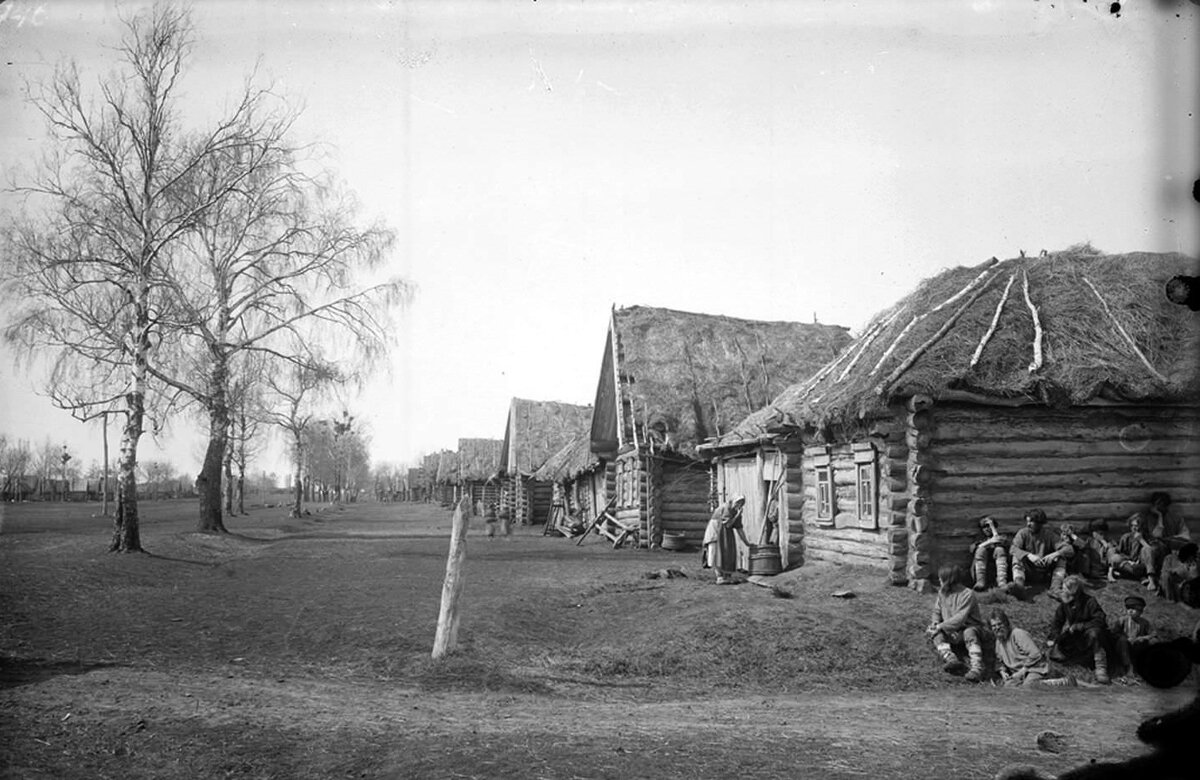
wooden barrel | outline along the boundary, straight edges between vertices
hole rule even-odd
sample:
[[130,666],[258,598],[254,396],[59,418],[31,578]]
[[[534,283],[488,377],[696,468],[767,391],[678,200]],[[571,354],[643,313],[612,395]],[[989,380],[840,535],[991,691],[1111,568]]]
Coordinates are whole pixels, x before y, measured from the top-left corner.
[[687,546],[687,538],[685,534],[681,533],[677,533],[665,532],[662,537],[662,545],[663,550],[680,551],[686,550]]
[[754,575],[763,575],[768,576],[778,574],[782,571],[781,556],[778,548],[758,545],[749,545],[749,574]]

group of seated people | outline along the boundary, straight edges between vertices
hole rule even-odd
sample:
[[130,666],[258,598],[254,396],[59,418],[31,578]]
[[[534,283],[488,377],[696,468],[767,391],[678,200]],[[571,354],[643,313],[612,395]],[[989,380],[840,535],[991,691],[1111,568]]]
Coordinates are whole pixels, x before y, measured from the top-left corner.
[[[939,568],[940,585],[927,632],[948,674],[963,674],[968,682],[977,682],[998,678],[1007,686],[1045,686],[1076,685],[1075,677],[1051,674],[1049,661],[1093,666],[1095,682],[1108,685],[1112,676],[1124,677],[1132,672],[1136,653],[1155,639],[1149,623],[1143,616],[1147,601],[1138,595],[1124,599],[1125,615],[1109,623],[1099,602],[1085,590],[1083,578],[1076,574],[1066,576],[1044,647],[1027,631],[1014,625],[1006,612],[999,606],[990,610],[985,624],[975,592],[967,586],[965,574],[959,566],[949,565]],[[965,649],[966,663],[959,656]]]
[[[1196,544],[1191,542],[1189,529],[1164,492],[1151,496],[1151,510],[1129,517],[1128,530],[1115,541],[1109,540],[1105,521],[1093,521],[1082,534],[1065,524],[1056,535],[1048,529],[1045,512],[1034,508],[1024,514],[1025,525],[1008,542],[990,516],[978,521],[982,536],[973,546],[972,582],[961,566],[947,564],[938,569],[939,588],[927,632],[948,673],[964,675],[971,683],[997,678],[1007,685],[1044,686],[1075,685],[1075,677],[1050,674],[1050,661],[1093,666],[1096,683],[1107,684],[1112,677],[1131,674],[1136,654],[1153,640],[1153,631],[1143,615],[1147,601],[1136,595],[1124,599],[1125,615],[1109,623],[1099,602],[1084,589],[1088,579],[1099,582],[1127,578],[1142,581],[1150,592],[1200,608],[1200,576]],[[1027,631],[1014,625],[1003,608],[992,608],[985,621],[975,591],[987,590],[992,567],[997,587],[1024,597],[1028,581],[1049,581],[1049,593],[1058,601],[1044,645]]]
[[972,545],[974,589],[988,590],[992,570],[996,586],[1021,597],[1028,583],[1038,581],[1049,582],[1049,595],[1058,599],[1067,574],[1078,574],[1089,580],[1139,579],[1152,593],[1200,608],[1200,558],[1186,523],[1165,492],[1156,492],[1151,497],[1149,510],[1133,514],[1127,521],[1127,530],[1113,541],[1108,537],[1108,523],[1104,519],[1094,520],[1078,531],[1073,524],[1063,524],[1057,534],[1050,530],[1045,513],[1039,509],[1028,510],[1024,516],[1025,526],[1014,535],[1010,544],[990,516],[979,520],[981,538]]

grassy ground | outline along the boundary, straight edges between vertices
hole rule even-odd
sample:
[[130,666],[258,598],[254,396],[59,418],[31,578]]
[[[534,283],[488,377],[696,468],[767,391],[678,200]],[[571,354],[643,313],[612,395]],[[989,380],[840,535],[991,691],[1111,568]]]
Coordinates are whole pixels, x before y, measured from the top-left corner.
[[[430,659],[446,557],[450,512],[430,505],[360,505],[289,521],[284,509],[259,509],[226,522],[233,534],[218,537],[195,534],[195,504],[164,501],[144,504],[144,555],[107,554],[108,524],[91,505],[8,505],[0,519],[0,753],[2,777],[682,777],[729,775],[851,777],[926,777],[931,760],[955,777],[991,777],[1004,764],[1023,760],[1052,769],[1141,750],[1132,734],[1138,719],[1191,698],[1197,679],[1166,693],[1135,685],[1044,694],[1006,691],[943,676],[922,635],[933,598],[885,584],[880,572],[815,564],[774,578],[775,587],[716,587],[693,553],[614,550],[597,536],[581,544],[524,527],[510,540],[469,536],[459,650],[439,663]],[[1153,599],[1146,615],[1166,637],[1190,632],[1197,613]],[[1040,596],[1004,604],[1017,624],[1043,635],[1054,603]],[[1095,592],[1112,617],[1135,583],[1120,583]],[[1033,738],[1045,728],[1064,734],[1066,750],[1039,754]],[[678,568],[686,577],[650,576]]]

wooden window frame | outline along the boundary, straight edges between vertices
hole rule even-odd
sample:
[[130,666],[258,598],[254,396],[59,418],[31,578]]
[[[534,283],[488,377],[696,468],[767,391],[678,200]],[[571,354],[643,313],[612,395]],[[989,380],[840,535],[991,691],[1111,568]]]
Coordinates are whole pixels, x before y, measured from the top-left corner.
[[856,512],[859,528],[878,529],[878,473],[876,451],[870,443],[860,442],[853,445],[855,470]]
[[836,512],[836,491],[834,485],[834,479],[832,459],[827,450],[826,452],[815,455],[816,489],[816,515],[818,524],[832,526]]

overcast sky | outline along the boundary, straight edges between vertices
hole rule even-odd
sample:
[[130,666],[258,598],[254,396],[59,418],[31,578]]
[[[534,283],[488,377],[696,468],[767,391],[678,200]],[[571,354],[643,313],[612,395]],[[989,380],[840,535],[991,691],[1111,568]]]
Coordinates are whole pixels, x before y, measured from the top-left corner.
[[[330,163],[360,198],[365,218],[382,217],[400,232],[391,268],[417,284],[391,365],[349,408],[368,424],[375,460],[402,462],[469,437],[501,438],[511,397],[590,404],[594,397],[610,306],[642,304],[749,318],[837,323],[855,328],[940,269],[1089,241],[1104,251],[1181,251],[1197,256],[1200,225],[1190,191],[1199,163],[1196,131],[1199,10],[1195,3],[1102,3],[1077,0],[931,0],[927,2],[197,2],[193,7],[198,38],[185,87],[187,120],[202,123],[259,61],[259,77],[306,107],[296,135],[329,145]],[[120,27],[115,3],[19,0],[0,5],[0,154],[7,169],[36,151],[43,130],[22,97],[23,82],[45,78],[62,57],[74,57],[94,80],[109,70]],[[42,374],[13,367],[11,354],[0,353],[0,433],[68,445],[85,464],[100,457],[99,429],[73,421],[38,395]],[[181,470],[195,472],[201,455],[193,419],[180,419],[160,445]],[[164,457],[147,436],[141,458]],[[269,458],[261,467],[286,472],[283,461]]]

